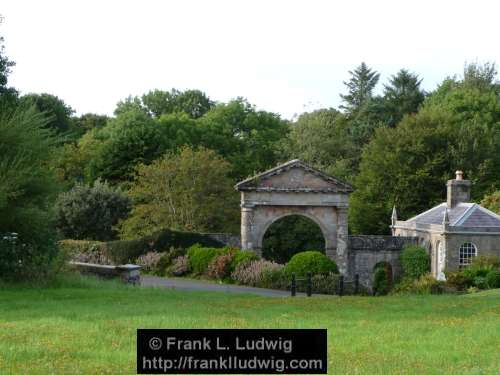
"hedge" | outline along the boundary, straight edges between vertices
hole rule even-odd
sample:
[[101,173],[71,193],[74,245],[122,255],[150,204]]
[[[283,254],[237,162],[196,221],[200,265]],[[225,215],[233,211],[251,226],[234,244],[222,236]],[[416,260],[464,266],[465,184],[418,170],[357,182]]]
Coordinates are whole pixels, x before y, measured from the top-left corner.
[[206,235],[197,233],[172,231],[167,229],[139,239],[111,241],[106,243],[107,251],[109,258],[116,264],[122,264],[132,262],[140,256],[145,254],[150,251],[164,252],[169,250],[171,247],[180,248],[187,248],[197,244],[208,247],[217,248],[225,247],[222,243],[213,239]]

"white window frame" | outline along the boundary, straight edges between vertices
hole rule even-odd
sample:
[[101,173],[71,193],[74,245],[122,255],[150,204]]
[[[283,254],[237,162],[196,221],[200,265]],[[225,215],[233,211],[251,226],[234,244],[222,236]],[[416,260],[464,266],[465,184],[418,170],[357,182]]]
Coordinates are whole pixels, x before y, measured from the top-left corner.
[[472,262],[473,257],[476,257],[478,252],[477,247],[474,243],[470,242],[465,242],[460,246],[459,251],[459,268],[465,268],[469,266]]

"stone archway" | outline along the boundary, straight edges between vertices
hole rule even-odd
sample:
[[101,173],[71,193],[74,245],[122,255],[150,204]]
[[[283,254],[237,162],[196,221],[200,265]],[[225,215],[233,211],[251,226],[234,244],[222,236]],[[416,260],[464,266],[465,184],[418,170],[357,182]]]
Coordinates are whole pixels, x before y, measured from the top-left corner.
[[236,184],[236,189],[241,192],[241,242],[243,250],[252,250],[261,256],[262,240],[267,229],[275,221],[289,215],[302,215],[311,219],[321,228],[325,241],[325,254],[336,261],[342,274],[347,272],[347,242],[348,226],[347,221],[348,195],[353,190],[351,186],[308,165],[299,160],[293,160]]

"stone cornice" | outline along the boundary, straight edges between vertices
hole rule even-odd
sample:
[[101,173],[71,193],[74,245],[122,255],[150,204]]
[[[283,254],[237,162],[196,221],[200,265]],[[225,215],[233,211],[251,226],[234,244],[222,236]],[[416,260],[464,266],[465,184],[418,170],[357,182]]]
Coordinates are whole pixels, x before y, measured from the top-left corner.
[[[340,192],[349,193],[353,191],[352,186],[332,176],[330,176],[310,166],[298,159],[295,159],[244,180],[235,185],[235,189],[239,191],[277,192],[288,192],[292,193],[297,192],[322,193]],[[261,181],[290,170],[293,168],[300,168],[332,184],[332,188],[321,189],[299,188],[282,188],[262,187],[258,187],[259,182]]]

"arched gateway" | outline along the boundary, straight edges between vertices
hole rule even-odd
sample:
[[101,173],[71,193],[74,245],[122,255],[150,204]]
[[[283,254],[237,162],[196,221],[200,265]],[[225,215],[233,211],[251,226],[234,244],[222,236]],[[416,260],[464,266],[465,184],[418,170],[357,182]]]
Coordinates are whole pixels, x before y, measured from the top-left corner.
[[325,249],[326,255],[335,260],[341,272],[346,274],[347,268],[347,244],[348,224],[347,220],[348,202],[348,194],[354,190],[350,185],[324,173],[296,159],[283,164],[241,182],[234,187],[241,192],[241,245],[243,249],[253,251],[261,255],[262,243],[265,232],[274,221],[289,215],[302,215],[311,219],[320,227],[325,239]]

